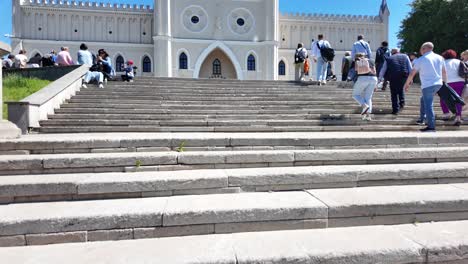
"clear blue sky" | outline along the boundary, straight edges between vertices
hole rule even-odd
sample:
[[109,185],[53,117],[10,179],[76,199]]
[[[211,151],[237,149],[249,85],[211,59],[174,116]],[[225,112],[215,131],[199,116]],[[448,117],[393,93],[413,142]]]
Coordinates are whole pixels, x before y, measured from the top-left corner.
[[[318,13],[341,14],[377,15],[382,0],[360,0],[356,1],[344,0],[280,0],[280,10],[283,12]],[[391,12],[390,19],[390,34],[389,38],[390,46],[396,46],[398,42],[396,35],[399,29],[402,19],[404,19],[410,10],[408,4],[412,2],[412,0],[387,0]],[[1,5],[0,26],[0,41],[9,42],[9,39],[4,37],[5,34],[11,33],[11,25],[12,21],[10,13],[12,0],[0,0]],[[153,0],[93,0],[99,2],[125,3],[128,4],[138,4],[153,5]]]

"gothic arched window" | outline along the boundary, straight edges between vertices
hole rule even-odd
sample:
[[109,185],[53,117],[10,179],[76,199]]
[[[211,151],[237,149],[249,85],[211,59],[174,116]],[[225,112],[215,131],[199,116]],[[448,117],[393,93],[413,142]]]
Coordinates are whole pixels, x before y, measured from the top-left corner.
[[179,57],[179,69],[188,69],[188,60],[187,55],[183,52],[182,52]]
[[221,75],[222,71],[221,70],[221,63],[219,59],[215,59],[213,62],[213,75]]
[[248,71],[256,71],[256,61],[255,57],[251,54],[250,56],[249,54],[247,61],[247,65]]
[[286,75],[286,66],[283,60],[282,59],[279,63],[278,68],[278,73],[281,77],[282,76]]
[[124,67],[124,58],[120,55],[118,55],[116,59],[115,68],[116,71],[119,72],[123,71]]
[[151,72],[151,67],[152,69],[151,63],[151,59],[147,56],[146,55],[143,59],[142,63],[143,72]]

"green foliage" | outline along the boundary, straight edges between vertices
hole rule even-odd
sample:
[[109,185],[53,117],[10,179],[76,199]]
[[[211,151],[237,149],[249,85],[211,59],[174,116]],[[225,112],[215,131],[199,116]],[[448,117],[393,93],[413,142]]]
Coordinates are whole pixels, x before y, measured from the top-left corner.
[[[16,75],[10,75],[3,79],[3,102],[9,101],[11,102],[15,101],[19,101],[32,94],[40,90],[46,86],[51,82],[47,80],[43,80],[35,78],[26,78]],[[7,111],[7,106],[5,103],[3,106],[3,119],[7,119],[8,114]]]
[[137,169],[141,167],[142,165],[142,161],[140,160],[136,160],[136,164],[135,164],[137,168]]
[[440,53],[448,49],[453,49],[459,52],[468,49],[468,21],[467,17],[468,11],[468,0],[416,0],[411,4],[412,10],[409,15],[402,23],[398,37],[402,40],[401,47],[404,52],[408,52],[419,51],[421,45],[425,42],[433,42],[435,46],[435,52]]
[[176,150],[178,152],[183,152],[185,151],[185,147],[186,143],[185,141],[182,141],[179,145],[178,149],[177,147]]

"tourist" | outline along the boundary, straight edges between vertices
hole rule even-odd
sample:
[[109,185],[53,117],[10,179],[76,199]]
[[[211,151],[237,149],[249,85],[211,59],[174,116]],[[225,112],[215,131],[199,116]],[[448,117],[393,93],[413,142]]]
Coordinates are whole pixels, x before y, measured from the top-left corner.
[[121,75],[122,79],[122,81],[133,82],[134,77],[134,73],[133,64],[134,64],[132,60],[130,60],[127,62],[127,66],[124,69],[124,75]]
[[308,59],[308,54],[307,49],[303,48],[303,43],[298,43],[298,45],[295,54],[295,80],[298,81],[303,81],[304,79],[304,64],[306,59]]
[[22,49],[23,50],[20,50],[18,55],[15,56],[15,60],[14,65],[15,68],[27,68],[27,65],[28,59],[26,55],[27,54],[26,50]]
[[[447,76],[447,83],[458,95],[462,96],[463,90],[464,89],[465,79],[459,76],[459,69],[462,62],[457,59],[457,54],[454,50],[450,49],[442,53],[442,57],[444,57],[445,61],[445,65]],[[458,104],[456,106],[456,115],[454,125],[456,126],[460,126],[462,122],[462,105]],[[443,100],[440,100],[440,104],[443,112],[443,120],[449,120],[450,116],[450,112],[449,109]]]
[[27,64],[28,64],[30,68],[39,68],[41,66],[42,62],[42,56],[38,53],[37,53],[31,58],[30,58]]
[[383,41],[381,44],[381,47],[378,48],[376,52],[376,57],[375,61],[376,65],[377,73],[380,77],[380,72],[384,64],[386,59],[391,56],[390,50],[389,50],[387,41]]
[[53,49],[50,53],[52,60],[54,63],[55,64],[57,64],[57,52],[54,50]]
[[325,48],[331,48],[331,47],[330,43],[326,40],[324,38],[323,34],[319,34],[318,36],[318,40],[312,43],[312,48],[311,46],[313,60],[317,65],[317,70],[316,74],[319,85],[324,85],[326,84],[327,76],[327,72],[329,63],[326,59],[322,57],[322,52],[321,50]]
[[112,62],[110,57],[109,55],[105,49],[100,49],[98,52],[97,63],[98,65],[102,65],[102,72],[104,75],[104,81],[111,80],[115,75],[115,71],[112,66]]
[[405,91],[408,92],[411,84],[415,75],[419,72],[421,83],[422,94],[421,98],[420,117],[417,124],[424,124],[425,120],[427,127],[420,130],[423,132],[435,132],[435,116],[433,107],[434,95],[439,91],[443,84],[443,82],[447,82],[447,75],[445,67],[444,59],[442,56],[438,55],[433,52],[434,46],[432,42],[426,42],[421,47],[420,52],[422,56],[414,61],[414,67],[405,84]]
[[353,46],[351,56],[353,59],[356,58],[356,54],[359,53],[363,53],[366,57],[370,59],[372,58],[372,54],[371,49],[369,43],[364,40],[364,36],[362,35],[358,35],[357,39],[358,41],[353,44]]
[[53,54],[52,53],[48,53],[50,54],[47,54],[43,56],[41,61],[42,65],[42,67],[46,67],[55,66],[55,62],[53,58]]
[[347,81],[348,75],[349,72],[351,67],[352,61],[351,53],[352,52],[346,51],[344,56],[342,60],[342,81]]
[[392,55],[388,58],[386,58],[379,75],[380,82],[385,82],[385,80],[390,80],[390,86],[392,106],[392,114],[397,115],[400,110],[404,108],[405,104],[404,83],[405,84],[410,72],[412,71],[412,66],[411,62],[409,58],[406,54],[402,54],[398,48],[393,48],[391,52]]
[[69,48],[67,47],[61,47],[61,51],[58,53],[56,61],[59,66],[69,66],[74,64],[74,63],[71,56],[69,52]]
[[412,64],[418,57],[418,53],[417,52],[413,52],[409,54],[409,57]]
[[[465,87],[462,94],[462,98],[463,98],[465,102],[468,102],[468,78],[465,77]],[[465,50],[461,55],[461,59],[465,64],[465,65],[468,69],[468,50]],[[463,111],[468,111],[468,103],[463,107]]]
[[2,68],[5,69],[9,69],[14,67],[14,64],[15,56],[11,54],[9,54],[8,57],[3,60],[2,64]]
[[354,67],[358,77],[356,82],[353,88],[353,97],[359,104],[362,108],[361,114],[363,120],[371,121],[372,105],[372,97],[377,85],[377,81],[375,63],[373,60],[366,57],[366,54],[362,53],[357,53],[355,58]]
[[93,64],[93,56],[89,50],[86,44],[82,43],[80,46],[80,49],[77,54],[77,63],[80,65],[87,65],[92,66]]

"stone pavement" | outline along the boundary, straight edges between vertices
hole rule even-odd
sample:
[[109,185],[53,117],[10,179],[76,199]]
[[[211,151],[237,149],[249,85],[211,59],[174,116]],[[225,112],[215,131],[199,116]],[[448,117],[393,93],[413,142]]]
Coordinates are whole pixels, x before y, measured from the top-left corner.
[[388,116],[388,95],[377,93],[375,122],[366,123],[359,119],[359,110],[348,97],[351,90],[335,87],[300,86],[284,82],[254,82],[165,79],[144,78],[132,84],[114,83],[104,90],[89,89],[82,91],[59,109],[37,130],[44,133],[26,135],[18,139],[0,139],[0,263],[333,263],[468,263],[468,133],[464,128],[456,129],[441,121],[441,132],[420,134],[413,123],[417,115],[416,92],[408,94],[409,102],[401,116]]

